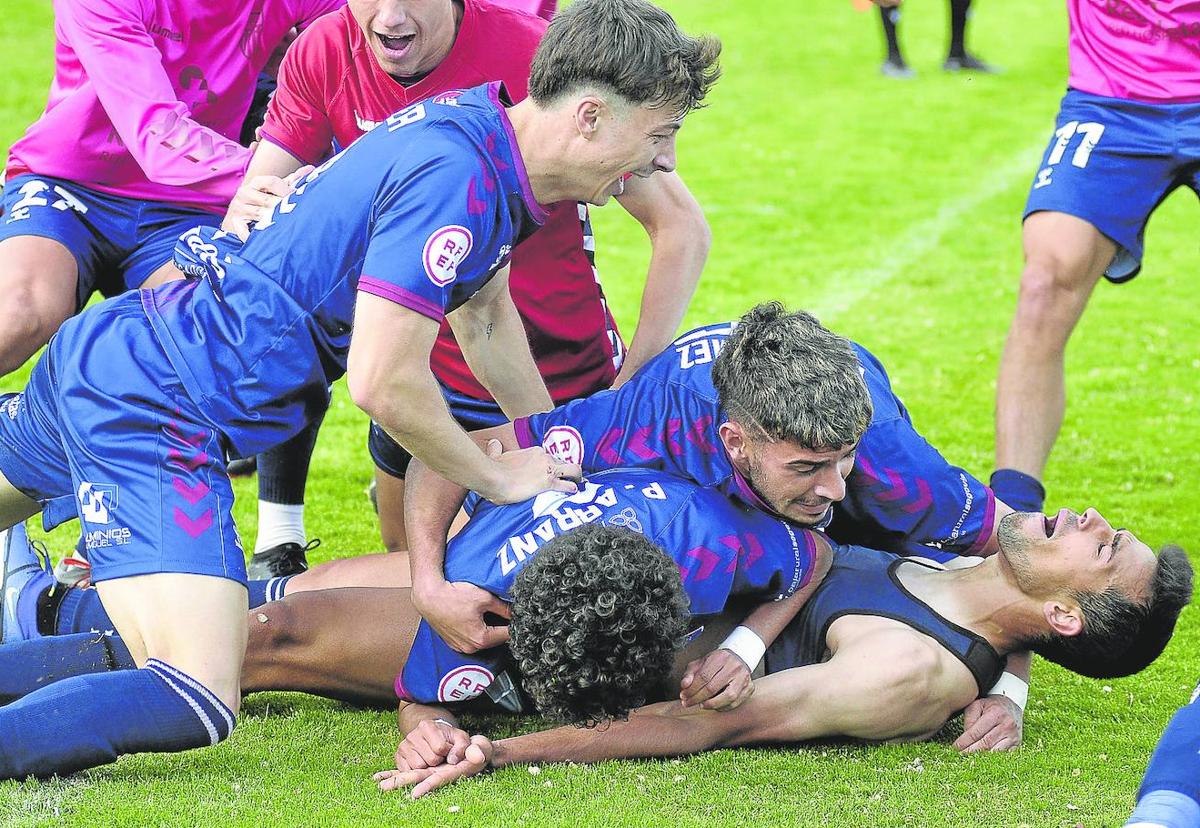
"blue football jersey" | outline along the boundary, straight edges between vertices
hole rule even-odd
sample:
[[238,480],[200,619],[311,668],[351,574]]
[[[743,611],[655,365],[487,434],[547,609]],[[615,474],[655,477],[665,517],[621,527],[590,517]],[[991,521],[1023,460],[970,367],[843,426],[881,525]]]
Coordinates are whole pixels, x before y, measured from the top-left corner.
[[[731,463],[718,438],[718,427],[729,418],[720,407],[711,368],[733,328],[734,322],[692,330],[644,365],[628,383],[514,422],[521,446],[541,445],[558,458],[581,464],[585,471],[628,466],[663,469],[766,509]],[[950,464],[916,430],[880,362],[861,345],[854,345],[874,407],[873,417],[860,442],[855,467],[847,481],[847,496],[835,506],[828,532],[835,540],[910,554],[930,555],[930,546],[954,554],[969,554],[987,542],[993,527],[995,500],[990,488],[960,468]]]
[[201,278],[142,294],[147,314],[187,390],[229,436],[239,454],[249,454],[275,444],[304,425],[308,411],[322,405],[329,383],[344,374],[357,292],[372,293],[440,322],[445,314],[467,301],[508,261],[513,246],[534,231],[545,216],[532,194],[502,101],[501,84],[493,83],[458,94],[443,94],[401,110],[303,179],[254,229],[245,244],[201,230],[185,236],[177,247],[177,260],[188,273]]
[[[577,494],[545,493],[523,503],[497,506],[479,498],[469,523],[449,542],[445,563],[446,579],[476,584],[509,602],[515,577],[547,541],[589,522],[618,526],[644,534],[677,562],[694,617],[719,614],[731,597],[769,601],[789,596],[807,584],[812,577],[816,551],[814,534],[716,492],[657,470],[623,469],[594,474]],[[466,701],[486,692],[504,707],[504,698],[518,698],[509,679],[494,686],[494,680],[511,667],[507,646],[464,656],[450,648],[423,620],[395,690],[401,698],[426,703]]]

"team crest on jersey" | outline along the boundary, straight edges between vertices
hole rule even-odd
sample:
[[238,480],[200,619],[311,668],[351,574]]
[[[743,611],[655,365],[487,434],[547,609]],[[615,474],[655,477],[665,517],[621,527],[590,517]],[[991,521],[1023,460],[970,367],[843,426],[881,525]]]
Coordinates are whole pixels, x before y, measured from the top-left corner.
[[80,483],[77,493],[80,509],[81,518],[88,523],[100,525],[108,524],[112,521],[111,512],[116,510],[117,504],[118,487],[114,484],[102,483],[94,483],[85,481]]
[[560,462],[578,464],[582,463],[583,455],[583,441],[580,432],[575,428],[568,426],[555,426],[547,431],[543,443],[544,450]]
[[458,99],[466,92],[463,90],[449,90],[436,96],[432,99],[432,103],[454,106],[458,106]]
[[23,391],[10,397],[5,404],[5,410],[11,421],[17,418],[23,399]]
[[494,680],[494,674],[483,665],[464,665],[449,672],[440,680],[438,688],[438,697],[439,701],[450,703],[466,701],[480,696]]
[[470,252],[473,242],[472,235],[467,228],[456,225],[450,225],[441,228],[430,235],[423,249],[423,261],[427,275],[434,284],[441,287],[453,282],[457,276],[457,268]]

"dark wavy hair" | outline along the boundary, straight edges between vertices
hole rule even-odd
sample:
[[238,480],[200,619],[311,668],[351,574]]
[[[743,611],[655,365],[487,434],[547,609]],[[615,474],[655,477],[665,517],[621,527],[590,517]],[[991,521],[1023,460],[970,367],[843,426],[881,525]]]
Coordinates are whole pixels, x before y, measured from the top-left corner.
[[547,543],[517,577],[512,592],[511,649],[523,678],[523,687],[543,716],[576,725],[592,726],[614,718],[626,718],[630,710],[645,703],[647,692],[669,672],[675,651],[686,631],[690,613],[677,565],[661,549],[641,535],[626,529],[595,524],[569,531]]
[[1083,631],[1074,637],[1050,634],[1026,641],[1027,648],[1071,671],[1093,678],[1113,678],[1131,675],[1145,668],[1160,655],[1171,638],[1180,612],[1191,601],[1193,590],[1193,570],[1185,552],[1179,546],[1167,545],[1161,550],[1146,599],[1139,603],[1114,588],[1100,592],[1080,593],[1075,596],[1083,613]]

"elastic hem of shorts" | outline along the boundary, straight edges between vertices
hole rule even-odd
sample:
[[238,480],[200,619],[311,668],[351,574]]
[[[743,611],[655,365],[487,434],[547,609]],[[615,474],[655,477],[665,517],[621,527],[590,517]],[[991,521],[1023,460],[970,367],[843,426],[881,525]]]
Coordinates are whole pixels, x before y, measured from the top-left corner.
[[57,498],[51,497],[47,498],[42,496],[14,479],[14,471],[20,467],[19,455],[17,451],[0,436],[0,472],[8,482],[22,494],[28,498],[35,501],[44,509],[47,503]]
[[1137,267],[1128,274],[1116,277],[1104,276],[1109,281],[1118,284],[1132,280],[1140,271],[1144,250],[1140,245],[1136,249],[1116,238],[1098,222],[1094,216],[1087,215],[1081,210],[1076,207],[1061,205],[1041,205],[1035,208],[1026,210],[1022,217],[1022,223],[1035,213],[1044,212],[1053,212],[1065,214],[1083,220],[1090,224],[1119,248],[1114,257],[1114,261],[1122,253],[1137,262]]
[[145,562],[116,563],[109,565],[99,563],[93,564],[91,571],[91,579],[93,583],[124,578],[160,574],[182,574],[215,577],[233,581],[244,586],[248,585],[244,565],[238,575],[224,570],[216,571],[215,567],[206,568],[194,561],[160,560],[155,566]]

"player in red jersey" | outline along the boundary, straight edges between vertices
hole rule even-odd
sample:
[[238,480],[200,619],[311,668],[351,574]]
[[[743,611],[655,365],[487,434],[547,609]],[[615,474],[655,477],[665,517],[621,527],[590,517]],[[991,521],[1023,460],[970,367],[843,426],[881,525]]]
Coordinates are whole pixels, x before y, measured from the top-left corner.
[[557,10],[557,0],[496,0],[497,4],[539,16],[547,20],[551,19]]
[[[281,66],[277,91],[260,132],[261,141],[223,224],[243,236],[261,208],[271,206],[290,189],[283,179],[306,164],[317,164],[336,148],[343,148],[400,108],[427,97],[449,94],[491,79],[502,79],[515,101],[525,98],[532,55],[547,25],[543,19],[482,0],[352,0],[347,7],[318,21],[295,42]],[[637,329],[627,352],[608,309],[594,266],[594,247],[584,204],[556,204],[546,225],[514,252],[510,283],[514,301],[524,320],[538,367],[556,404],[620,383],[671,341],[693,293],[708,252],[710,232],[699,206],[676,173],[629,179],[618,199],[649,233],[653,250]],[[254,577],[290,574],[304,569],[303,493],[315,427],[260,458],[260,524],[251,571]],[[471,372],[445,324],[430,361],[454,415],[467,428],[487,427],[508,419]],[[376,466],[383,539],[389,550],[407,547],[400,511],[408,453],[374,427],[369,442]]]

